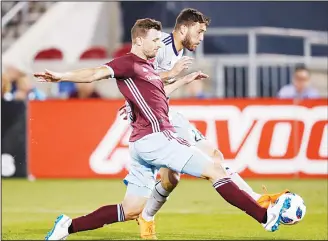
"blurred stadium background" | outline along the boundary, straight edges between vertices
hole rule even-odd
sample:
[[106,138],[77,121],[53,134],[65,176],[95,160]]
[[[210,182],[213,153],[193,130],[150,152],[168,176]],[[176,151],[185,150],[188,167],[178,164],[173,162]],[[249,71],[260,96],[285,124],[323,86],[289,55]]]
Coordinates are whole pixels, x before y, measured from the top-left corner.
[[[127,142],[130,131],[126,123],[121,120],[117,113],[124,101],[113,80],[101,81],[94,84],[72,84],[64,82],[59,84],[37,83],[32,73],[46,69],[62,71],[99,65],[130,51],[130,30],[136,19],[150,17],[161,21],[166,32],[171,32],[177,16],[182,9],[188,7],[196,8],[212,18],[211,24],[202,43],[195,52],[184,51],[186,55],[194,57],[194,63],[190,71],[201,69],[211,77],[202,82],[195,82],[176,91],[172,98],[172,107],[180,111],[223,151],[227,162],[244,177],[260,192],[260,184],[266,184],[274,192],[286,187],[300,194],[305,200],[308,207],[308,218],[301,224],[273,236],[262,232],[254,225],[240,231],[230,228],[236,226],[235,210],[223,203],[218,210],[208,208],[216,199],[202,181],[182,180],[196,188],[187,187],[179,188],[159,215],[159,237],[166,239],[252,239],[256,238],[327,239],[328,115],[327,109],[328,85],[328,27],[327,2],[192,2],[185,1],[167,2],[55,2],[41,2],[1,1],[2,25],[1,157],[2,161],[2,234],[4,239],[42,239],[56,215],[63,211],[75,216],[91,211],[100,204],[120,201],[124,193],[124,185],[119,180],[127,173],[129,162]],[[91,235],[83,234],[74,238],[87,239],[136,239],[137,230],[134,224],[120,224],[109,231],[95,231]],[[193,226],[194,221],[199,224],[216,212],[220,218],[209,220],[206,227]],[[188,201],[182,202],[187,190],[201,193]],[[299,90],[291,95],[283,94],[280,90],[286,86]],[[180,224],[179,232],[173,231],[178,227],[167,225],[172,216]],[[219,221],[224,227],[218,234],[214,223]],[[247,221],[247,217],[238,213],[240,220]],[[113,196],[109,190],[120,190]],[[60,198],[63,191],[70,194]],[[307,95],[308,90],[315,94]],[[85,187],[91,191],[85,192]]]

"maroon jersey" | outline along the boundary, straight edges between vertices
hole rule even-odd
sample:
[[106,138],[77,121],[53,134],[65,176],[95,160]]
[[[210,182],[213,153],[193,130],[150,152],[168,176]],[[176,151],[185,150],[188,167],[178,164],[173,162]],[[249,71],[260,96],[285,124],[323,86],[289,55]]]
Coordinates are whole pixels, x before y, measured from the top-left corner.
[[121,57],[117,58],[105,64],[113,70],[119,90],[128,102],[131,108],[133,115],[132,125],[133,129],[130,139],[131,142],[135,141],[146,135],[167,130],[175,131],[172,125],[170,124],[168,114],[169,108],[164,88],[163,82],[151,63],[131,53],[129,53]]

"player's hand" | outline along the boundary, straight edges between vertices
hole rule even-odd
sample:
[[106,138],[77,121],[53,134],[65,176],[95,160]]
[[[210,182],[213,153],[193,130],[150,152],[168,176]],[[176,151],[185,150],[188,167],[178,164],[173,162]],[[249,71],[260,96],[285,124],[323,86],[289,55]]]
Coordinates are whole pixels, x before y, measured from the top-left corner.
[[171,78],[173,78],[180,74],[183,70],[187,70],[192,63],[193,58],[186,56],[184,56],[178,61],[176,63],[173,67],[171,71]]
[[208,75],[203,73],[204,72],[198,71],[196,72],[194,72],[185,76],[184,79],[185,83],[188,84],[195,80],[200,80],[205,79],[209,77]]
[[61,73],[51,71],[47,70],[44,71],[46,72],[42,72],[36,73],[33,75],[41,82],[58,82],[62,80],[63,76],[63,74]]
[[199,71],[197,76],[196,76],[195,80],[200,80],[209,78],[209,75],[206,74],[201,72],[202,71]]

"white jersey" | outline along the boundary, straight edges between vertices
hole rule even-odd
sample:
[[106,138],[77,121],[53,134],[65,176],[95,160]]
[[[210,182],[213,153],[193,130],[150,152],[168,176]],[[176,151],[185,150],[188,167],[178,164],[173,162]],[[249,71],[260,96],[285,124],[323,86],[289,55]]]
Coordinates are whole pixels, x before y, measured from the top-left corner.
[[162,32],[162,35],[161,40],[163,44],[163,47],[159,49],[157,54],[153,63],[155,68],[158,72],[162,72],[171,70],[177,61],[182,58],[183,54],[183,49],[179,52],[176,50],[172,33],[170,34]]
[[[159,72],[170,71],[174,66],[177,61],[183,57],[183,49],[179,52],[176,50],[172,33],[168,34],[169,33],[162,32],[161,42],[164,44],[162,48],[159,49],[157,54],[155,58],[154,65],[155,69]],[[169,118],[172,124],[174,125],[175,120],[177,120],[177,112],[170,110],[169,113]]]

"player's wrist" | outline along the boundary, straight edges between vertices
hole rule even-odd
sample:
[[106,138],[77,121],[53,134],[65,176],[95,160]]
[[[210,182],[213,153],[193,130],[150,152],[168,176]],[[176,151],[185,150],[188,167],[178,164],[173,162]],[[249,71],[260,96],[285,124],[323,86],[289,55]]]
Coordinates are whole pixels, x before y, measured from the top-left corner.
[[167,78],[170,79],[174,79],[177,75],[176,71],[173,69],[169,71],[168,72]]
[[81,79],[79,80],[83,79],[79,74],[72,72],[64,72],[66,73],[62,73],[58,76],[59,78],[59,82],[64,81],[73,81],[77,79]]
[[59,74],[58,78],[58,82],[61,82],[67,80],[65,81],[70,81],[68,80],[72,79],[70,75],[71,75],[70,72],[67,72]]
[[192,76],[189,75],[191,74],[187,75],[182,78],[182,82],[185,84],[188,84],[192,82],[193,80]]

